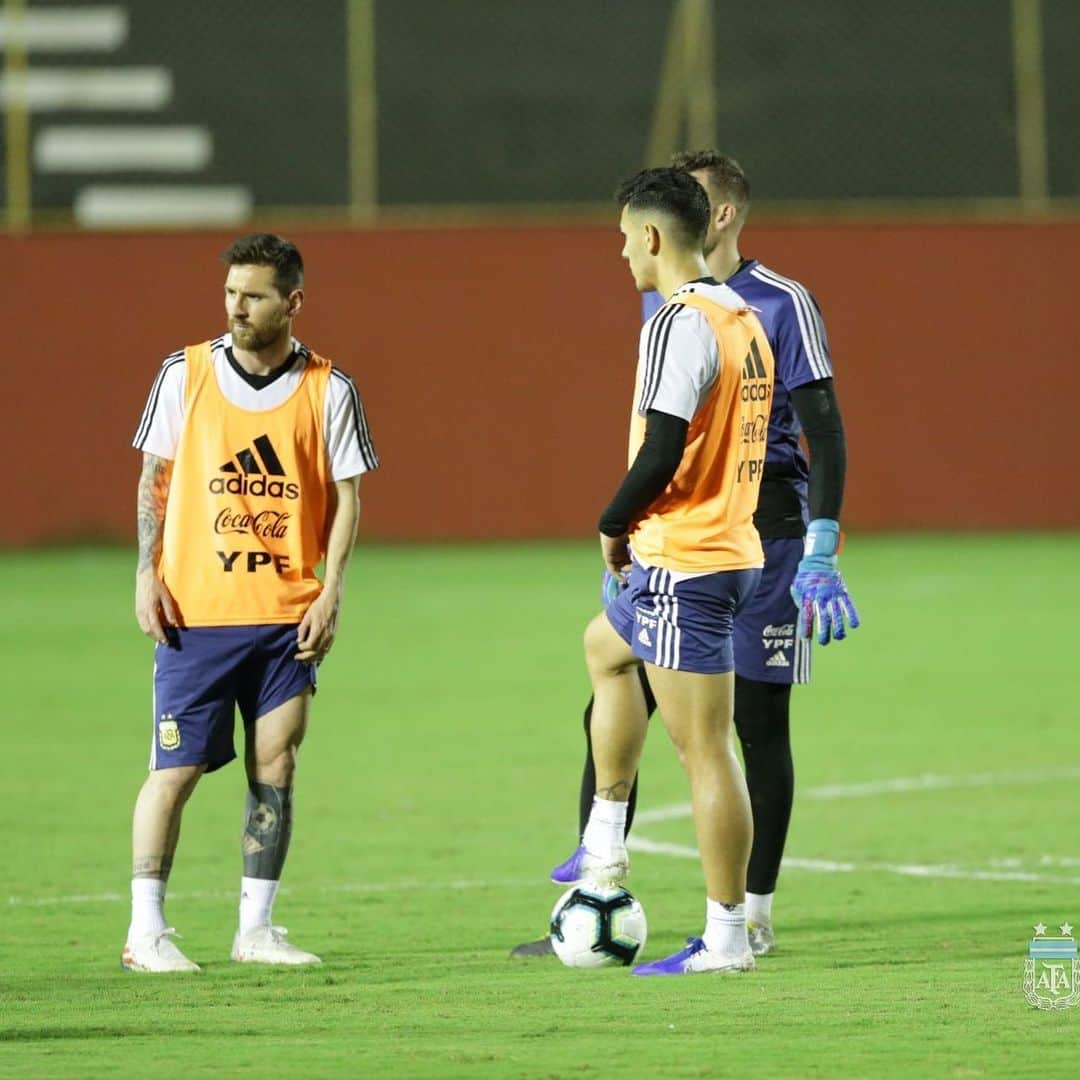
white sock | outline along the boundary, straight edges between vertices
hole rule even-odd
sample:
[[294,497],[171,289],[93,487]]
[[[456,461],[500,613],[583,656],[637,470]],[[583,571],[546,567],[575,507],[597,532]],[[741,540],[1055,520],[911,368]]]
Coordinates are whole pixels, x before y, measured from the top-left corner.
[[614,849],[624,844],[626,815],[628,803],[624,801],[615,801],[594,797],[589,819],[583,837],[583,844],[591,854],[603,857],[611,855]]
[[706,947],[710,952],[726,954],[742,954],[749,950],[749,944],[746,925],[746,910],[744,904],[727,905],[708,897],[706,925],[703,937]]
[[746,892],[746,919],[758,926],[771,927],[771,915],[774,893],[764,894],[757,894]]
[[280,881],[242,877],[241,884],[241,894],[239,910],[239,931],[245,933],[257,927],[270,925],[273,905]]
[[131,884],[132,905],[131,910],[131,921],[128,933],[129,940],[138,937],[159,933],[168,927],[163,910],[167,882],[157,878],[133,878]]

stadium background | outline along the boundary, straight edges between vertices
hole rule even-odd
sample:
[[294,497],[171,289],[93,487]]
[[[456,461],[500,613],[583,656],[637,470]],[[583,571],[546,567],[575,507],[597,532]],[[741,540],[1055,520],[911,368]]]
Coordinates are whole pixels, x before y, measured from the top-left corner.
[[[8,0],[4,9],[4,288],[8,400],[0,453],[22,463],[0,529],[3,543],[129,536],[135,460],[127,441],[161,356],[220,330],[217,254],[237,231],[266,227],[294,237],[308,258],[308,303],[297,330],[357,378],[386,469],[366,485],[365,535],[374,539],[586,536],[619,468],[638,307],[622,262],[609,197],[615,179],[684,145],[719,144],[747,166],[756,196],[743,251],[809,284],[825,311],[851,443],[848,528],[1070,526],[1080,522],[1070,436],[1080,377],[1064,327],[1079,236],[1080,161],[1074,139],[1080,80],[1069,55],[1080,33],[1080,8],[1067,0],[978,0],[865,5],[854,0],[737,5],[696,0],[570,3],[328,1],[296,9],[278,0],[213,7],[156,2],[69,5]],[[50,451],[28,453],[48,424]]]
[[[234,1075],[545,1076],[595,1075],[784,1077],[1075,1076],[1075,1009],[1035,1012],[1021,990],[1032,923],[1077,923],[1077,711],[1071,669],[1080,599],[1080,487],[1074,462],[1078,372],[1070,316],[1080,233],[1078,6],[1070,0],[711,2],[704,0],[237,0],[222,2],[0,0],[4,374],[0,448],[8,473],[0,529],[4,738],[1,762],[0,1076]],[[756,199],[742,249],[814,288],[829,328],[851,451],[842,566],[865,621],[862,630],[816,654],[814,684],[795,695],[796,806],[776,910],[779,951],[751,979],[683,985],[509,964],[507,947],[541,930],[555,895],[543,874],[573,848],[585,683],[578,631],[596,607],[595,516],[622,470],[639,305],[620,257],[610,192],[616,178],[689,144],[730,150],[749,169]],[[363,484],[362,542],[301,765],[296,835],[276,916],[327,961],[317,972],[252,972],[226,962],[235,913],[242,769],[205,782],[188,808],[168,909],[205,976],[188,982],[127,979],[116,967],[127,918],[128,820],[145,763],[151,649],[130,615],[137,457],[128,444],[162,356],[222,330],[220,251],[234,235],[258,227],[294,237],[308,260],[308,302],[296,330],[358,379],[384,466]],[[650,914],[649,959],[677,949],[701,920],[701,882],[677,759],[658,730],[647,745],[632,885]]]

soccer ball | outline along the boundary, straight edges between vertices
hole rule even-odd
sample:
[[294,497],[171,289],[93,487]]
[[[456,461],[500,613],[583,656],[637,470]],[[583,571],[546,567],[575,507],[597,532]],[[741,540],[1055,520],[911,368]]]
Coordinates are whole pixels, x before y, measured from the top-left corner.
[[631,965],[646,943],[647,925],[644,910],[636,898],[625,887],[590,885],[574,886],[558,899],[551,915],[550,934],[555,953],[565,965],[580,968],[593,968]]

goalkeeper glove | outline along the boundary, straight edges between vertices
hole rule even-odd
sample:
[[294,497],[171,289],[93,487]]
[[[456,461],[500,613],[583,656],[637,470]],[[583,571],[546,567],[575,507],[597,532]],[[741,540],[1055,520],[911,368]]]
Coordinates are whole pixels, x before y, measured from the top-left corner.
[[839,641],[846,637],[845,617],[852,630],[860,625],[858,613],[838,569],[837,557],[840,535],[838,522],[830,519],[814,519],[808,527],[803,558],[799,563],[790,592],[798,610],[798,634],[806,640],[813,635],[815,619],[818,625],[818,642],[826,646],[832,637]]
[[626,585],[618,580],[610,571],[605,569],[603,579],[601,590],[601,598],[605,610],[612,605]]

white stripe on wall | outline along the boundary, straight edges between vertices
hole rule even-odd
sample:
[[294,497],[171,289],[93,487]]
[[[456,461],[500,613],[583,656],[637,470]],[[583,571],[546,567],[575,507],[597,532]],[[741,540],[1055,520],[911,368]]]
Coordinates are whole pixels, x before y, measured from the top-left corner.
[[173,93],[172,75],[167,69],[158,67],[132,67],[128,68],[37,68],[18,73],[0,72],[0,107],[17,104],[33,112],[103,110],[139,111],[160,109],[171,101]]
[[124,44],[128,35],[128,19],[126,11],[121,6],[79,6],[48,8],[30,8],[17,17],[0,13],[0,47],[11,45],[21,46],[31,51],[112,51]]
[[250,190],[242,186],[218,186],[208,187],[157,185],[95,185],[81,189],[75,197],[74,210],[77,223],[84,227],[145,227],[230,226],[244,223],[251,215],[253,202]]
[[139,170],[174,172],[198,171],[208,166],[212,155],[212,140],[208,129],[196,126],[134,126],[112,127],[88,126],[50,126],[42,129],[34,143],[34,165],[41,172],[94,173]]

